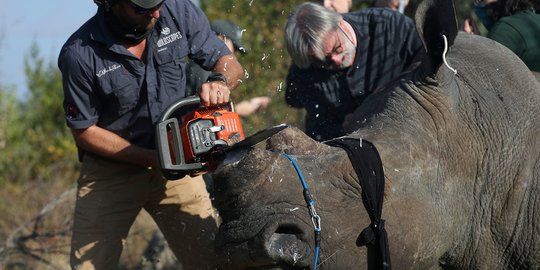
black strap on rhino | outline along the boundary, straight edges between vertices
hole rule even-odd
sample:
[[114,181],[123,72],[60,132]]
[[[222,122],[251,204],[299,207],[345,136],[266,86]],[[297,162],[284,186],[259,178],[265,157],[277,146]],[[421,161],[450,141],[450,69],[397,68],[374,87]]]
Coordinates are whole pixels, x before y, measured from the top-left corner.
[[381,217],[382,213],[385,179],[381,160],[378,152],[372,143],[365,140],[359,139],[343,137],[324,142],[331,146],[340,147],[346,151],[358,177],[362,192],[362,198],[364,206],[368,213],[371,221],[370,226],[364,229],[361,233],[356,242],[358,246],[362,246],[366,245],[368,248],[368,269],[380,269],[391,270],[391,265],[387,233],[384,227],[384,221]]

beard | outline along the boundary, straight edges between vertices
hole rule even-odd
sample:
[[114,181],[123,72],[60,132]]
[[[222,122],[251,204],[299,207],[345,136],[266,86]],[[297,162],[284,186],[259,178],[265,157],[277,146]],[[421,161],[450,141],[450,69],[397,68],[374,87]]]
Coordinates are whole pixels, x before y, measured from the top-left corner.
[[139,23],[133,23],[132,25],[128,25],[127,28],[128,30],[129,28],[133,29],[133,32],[150,32],[154,27],[158,19],[151,17],[147,19],[149,20],[144,20],[143,22]]
[[342,65],[344,65],[347,67],[349,67],[353,65],[355,57],[356,52],[356,48],[352,43],[351,41],[348,41],[347,44],[344,49],[344,59]]
[[342,53],[341,53],[343,57],[343,61],[338,65],[333,63],[330,65],[326,67],[326,69],[331,70],[342,70],[348,68],[352,66],[354,62],[356,52],[356,48],[353,44],[348,38],[347,41],[342,43],[343,51]]
[[129,44],[137,44],[147,37],[153,29],[158,19],[153,18],[149,18],[140,22],[134,23],[128,23],[115,16],[112,12],[108,12],[105,14],[106,24],[111,32],[120,40]]

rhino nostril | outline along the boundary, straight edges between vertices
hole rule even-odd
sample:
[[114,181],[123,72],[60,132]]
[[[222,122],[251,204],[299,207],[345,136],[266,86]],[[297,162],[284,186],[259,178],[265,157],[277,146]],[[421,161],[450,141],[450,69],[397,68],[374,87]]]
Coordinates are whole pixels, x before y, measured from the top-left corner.
[[298,235],[302,234],[302,232],[298,227],[291,225],[281,225],[276,229],[275,233],[278,234],[285,234]]

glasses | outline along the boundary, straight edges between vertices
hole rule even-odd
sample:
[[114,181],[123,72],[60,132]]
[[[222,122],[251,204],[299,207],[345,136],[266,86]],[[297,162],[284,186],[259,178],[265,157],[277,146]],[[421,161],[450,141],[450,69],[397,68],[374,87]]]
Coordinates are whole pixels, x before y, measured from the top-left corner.
[[335,35],[337,36],[336,41],[340,43],[339,44],[335,44],[331,52],[325,55],[324,58],[324,59],[317,61],[319,66],[323,68],[327,68],[332,66],[334,64],[333,57],[333,56],[338,55],[343,52],[343,48],[341,38],[340,40],[339,35]]
[[144,8],[130,1],[127,1],[127,2],[134,10],[137,15],[146,15],[151,13],[159,9],[163,3],[164,1],[164,0],[160,2],[160,3],[153,7],[149,8]]
[[[317,66],[318,66],[322,68],[330,69],[335,66],[333,59],[334,56],[342,54],[345,50],[343,46],[342,39],[342,37],[340,37],[339,32],[335,32],[336,34],[336,41],[332,49],[332,51],[327,54],[326,53],[323,60],[319,59],[315,61]],[[341,27],[338,27],[343,36],[345,36],[349,42],[351,42],[352,45],[352,41],[350,38],[344,31]]]

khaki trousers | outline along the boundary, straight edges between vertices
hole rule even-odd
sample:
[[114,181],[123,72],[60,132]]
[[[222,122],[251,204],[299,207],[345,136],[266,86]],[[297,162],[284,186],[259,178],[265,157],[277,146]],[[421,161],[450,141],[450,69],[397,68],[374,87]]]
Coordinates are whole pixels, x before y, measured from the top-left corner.
[[130,228],[141,209],[145,209],[153,218],[164,235],[170,247],[186,270],[197,269],[215,269],[214,237],[218,227],[217,213],[212,206],[202,176],[192,178],[188,176],[180,180],[167,181],[158,169],[147,169],[103,159],[89,155],[85,155],[78,184],[71,249],[71,268],[80,270],[95,269],[116,269],[127,236]]

